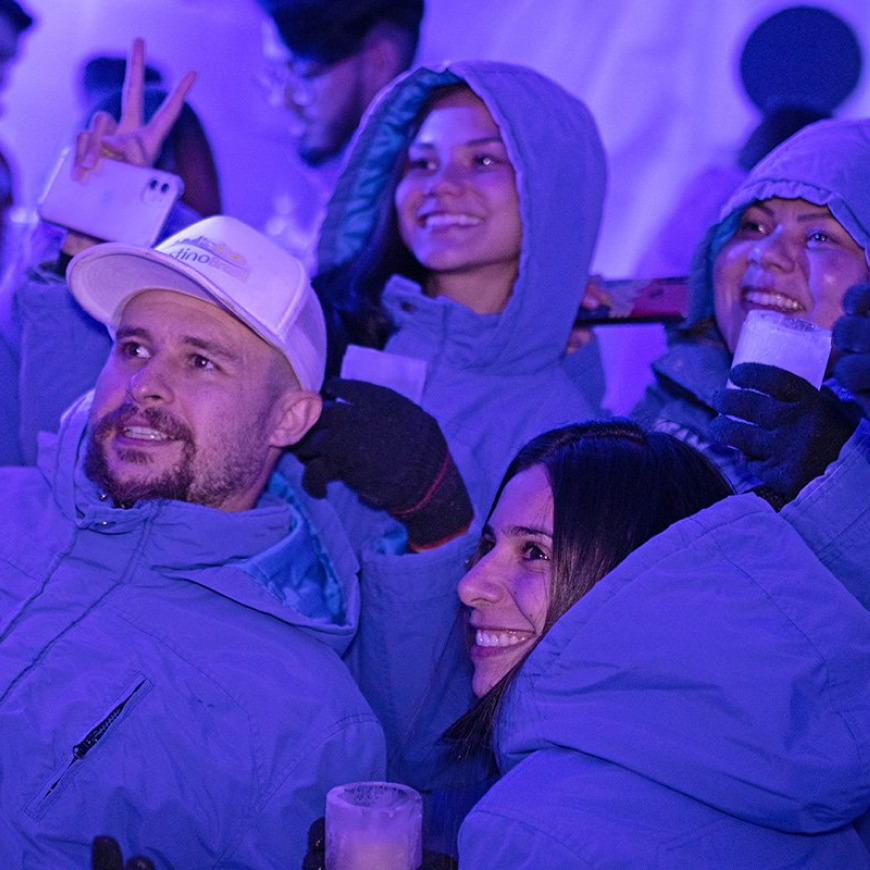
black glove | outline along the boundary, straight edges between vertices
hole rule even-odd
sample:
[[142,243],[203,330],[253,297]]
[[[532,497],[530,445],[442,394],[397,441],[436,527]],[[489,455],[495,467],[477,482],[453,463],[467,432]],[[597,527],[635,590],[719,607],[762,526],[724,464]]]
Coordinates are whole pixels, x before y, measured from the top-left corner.
[[149,859],[142,856],[133,856],[124,863],[121,849],[118,843],[113,837],[102,835],[93,838],[91,852],[91,864],[92,870],[155,870],[154,865]]
[[737,389],[718,390],[713,403],[720,415],[710,423],[710,433],[714,439],[744,453],[749,470],[785,500],[791,500],[811,480],[821,475],[831,461],[836,459],[842,447],[854,431],[858,423],[845,405],[827,389],[817,390],[802,378],[776,367],[755,363],[743,363],[730,370],[730,381]]
[[416,404],[390,389],[362,381],[331,379],[323,389],[324,398],[337,400],[326,402],[320,420],[292,450],[306,466],[302,481],[305,489],[316,498],[324,498],[328,481],[343,480],[367,505],[385,510],[405,525],[411,546],[420,549],[436,545],[466,531],[472,519],[472,507],[463,481],[453,461],[437,421]]
[[319,817],[310,826],[308,832],[308,850],[303,860],[302,866],[302,870],[325,870],[325,817]]
[[456,860],[449,856],[442,853],[429,851],[424,849],[422,862],[418,870],[457,870],[458,865]]
[[865,416],[870,415],[870,284],[852,286],[846,293],[843,299],[844,314],[833,326],[833,348],[841,354],[834,367],[834,376],[841,385],[852,393],[862,408]]
[[[325,819],[321,817],[313,822],[308,831],[308,851],[303,861],[302,870],[325,870]],[[418,870],[456,870],[457,862],[452,858],[441,853],[423,850],[423,860]]]

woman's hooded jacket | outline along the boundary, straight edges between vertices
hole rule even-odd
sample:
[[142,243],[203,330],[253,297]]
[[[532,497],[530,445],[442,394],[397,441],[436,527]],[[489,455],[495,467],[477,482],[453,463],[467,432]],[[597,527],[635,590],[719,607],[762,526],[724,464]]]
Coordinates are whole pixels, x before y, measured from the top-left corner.
[[[826,206],[863,249],[870,264],[870,184],[866,167],[870,166],[870,120],[824,120],[805,127],[761,160],[724,206],[721,221],[710,229],[696,254],[691,284],[690,329],[676,336],[668,352],[652,364],[656,379],[632,414],[639,421],[671,433],[699,447],[713,459],[739,491],[758,484],[736,452],[711,443],[706,429],[716,415],[712,405],[714,394],[726,384],[732,357],[714,325],[700,335],[700,324],[713,318],[712,266],[723,245],[734,234],[741,213],[753,202],[773,197],[804,199],[814,204]],[[823,476],[812,481],[782,511],[826,565],[865,605],[870,608],[870,508],[865,497],[870,483],[870,422],[864,420]]]
[[713,263],[724,245],[734,234],[741,214],[751,203],[771,198],[803,199],[816,205],[828,207],[833,215],[864,250],[870,265],[870,190],[866,169],[870,156],[870,120],[825,120],[805,127],[761,160],[723,206],[720,221],[709,230],[696,255],[693,268],[690,322],[713,317]]
[[392,206],[396,169],[414,135],[420,111],[438,87],[464,82],[483,100],[499,128],[516,175],[522,230],[519,276],[503,312],[484,316],[444,297],[428,298],[414,282],[398,275],[388,282],[380,299],[395,328],[385,350],[426,361],[426,377],[420,404],[439,421],[479,514],[488,508],[495,486],[516,450],[533,436],[554,426],[594,416],[597,410],[580,383],[565,370],[565,348],[584,289],[599,228],[605,189],[605,156],[595,123],[586,106],[552,81],[530,69],[500,62],[468,61],[436,69],[419,68],[395,82],[372,106],[348,157],[323,223],[318,259],[320,272],[327,272],[359,256],[372,241],[379,220]]

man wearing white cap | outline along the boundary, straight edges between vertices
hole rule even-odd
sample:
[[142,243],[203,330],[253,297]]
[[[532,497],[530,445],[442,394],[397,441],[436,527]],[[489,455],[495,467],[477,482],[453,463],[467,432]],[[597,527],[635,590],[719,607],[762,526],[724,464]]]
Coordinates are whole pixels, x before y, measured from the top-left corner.
[[285,868],[301,864],[309,822],[323,813],[326,791],[337,783],[383,777],[384,747],[380,728],[339,658],[352,638],[359,607],[352,556],[343,548],[340,533],[303,505],[274,465],[285,448],[299,440],[319,417],[325,346],[322,312],[300,264],[278,246],[235,219],[214,216],[170,238],[153,251],[113,243],[89,248],[71,261],[67,281],[78,302],[113,332],[113,349],[93,392],[68,410],[56,439],[43,441],[38,468],[0,469],[0,490],[6,500],[0,524],[0,867],[86,867],[93,836],[111,835],[125,852],[145,854],[161,867]]
[[318,392],[324,372],[325,335],[321,310],[301,265],[244,224],[226,216],[200,222],[151,251],[120,245],[92,246],[71,262],[67,275],[72,293],[85,310],[115,333],[114,348],[99,378],[91,414],[92,430],[85,461],[86,472],[120,505],[143,497],[178,498],[228,510],[252,508],[283,449],[299,440],[318,419],[321,403]]

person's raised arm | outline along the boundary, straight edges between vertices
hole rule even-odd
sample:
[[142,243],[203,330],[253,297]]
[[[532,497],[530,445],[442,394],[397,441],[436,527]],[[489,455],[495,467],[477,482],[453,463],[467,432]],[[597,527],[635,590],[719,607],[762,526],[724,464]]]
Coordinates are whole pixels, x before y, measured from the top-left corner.
[[[179,116],[186,98],[196,78],[195,71],[188,71],[170,92],[146,124],[144,120],[145,73],[145,44],[140,37],[133,42],[127,64],[123,86],[121,118],[118,122],[106,112],[96,112],[91,119],[89,127],[76,135],[74,174],[80,180],[97,168],[103,158],[144,166],[153,166],[163,144]],[[63,245],[63,253],[72,255],[100,241],[78,233],[68,232]]]
[[91,120],[90,127],[77,135],[75,170],[79,178],[96,168],[103,157],[143,166],[153,165],[165,140],[179,116],[186,98],[196,78],[195,71],[188,71],[168,95],[146,124],[144,120],[145,71],[145,44],[140,37],[133,42],[127,64],[123,86],[121,118],[118,122],[106,112],[96,112]]

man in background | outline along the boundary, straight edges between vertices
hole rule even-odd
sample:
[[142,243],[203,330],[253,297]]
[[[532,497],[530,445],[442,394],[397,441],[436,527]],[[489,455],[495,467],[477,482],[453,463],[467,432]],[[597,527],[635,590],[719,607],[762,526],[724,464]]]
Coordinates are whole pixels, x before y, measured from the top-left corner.
[[[258,0],[274,25],[273,37],[265,47],[270,66],[270,85],[273,102],[282,104],[292,116],[295,151],[307,170],[304,181],[310,189],[305,194],[285,190],[277,194],[266,232],[312,267],[323,212],[337,178],[344,152],[372,98],[390,81],[412,65],[417,48],[424,9],[424,0]],[[300,190],[305,186],[300,178]]]

